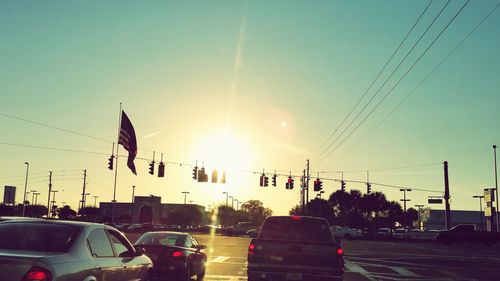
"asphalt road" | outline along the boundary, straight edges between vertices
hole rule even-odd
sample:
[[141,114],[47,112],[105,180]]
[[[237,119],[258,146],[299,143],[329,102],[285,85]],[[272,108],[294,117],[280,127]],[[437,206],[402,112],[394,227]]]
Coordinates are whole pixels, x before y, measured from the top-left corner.
[[[447,246],[431,242],[376,241],[354,240],[356,241],[342,241],[343,247],[345,251],[346,269],[344,281],[382,280],[500,280],[500,246],[490,247],[464,244]],[[201,235],[193,235],[200,243],[208,246],[208,259],[206,281],[222,280],[226,281],[246,280],[246,256],[250,238]],[[137,240],[137,235],[130,234],[126,236],[132,241]]]

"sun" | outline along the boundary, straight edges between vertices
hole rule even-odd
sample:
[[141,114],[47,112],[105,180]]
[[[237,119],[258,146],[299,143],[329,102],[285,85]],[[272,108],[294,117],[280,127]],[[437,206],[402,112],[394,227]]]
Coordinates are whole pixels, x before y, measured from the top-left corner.
[[199,162],[204,160],[205,167],[212,169],[216,169],[219,171],[228,171],[247,168],[251,165],[251,150],[249,145],[242,139],[230,132],[223,132],[211,135],[202,140],[195,154],[198,161],[198,166],[203,165]]

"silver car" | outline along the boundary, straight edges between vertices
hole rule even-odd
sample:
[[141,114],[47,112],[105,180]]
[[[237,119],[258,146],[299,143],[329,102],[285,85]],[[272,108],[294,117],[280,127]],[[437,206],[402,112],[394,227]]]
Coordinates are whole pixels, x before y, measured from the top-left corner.
[[112,227],[100,224],[63,221],[13,221],[0,223],[0,272],[2,281],[141,281],[152,280],[152,261],[144,255],[144,249],[135,249],[121,233]]

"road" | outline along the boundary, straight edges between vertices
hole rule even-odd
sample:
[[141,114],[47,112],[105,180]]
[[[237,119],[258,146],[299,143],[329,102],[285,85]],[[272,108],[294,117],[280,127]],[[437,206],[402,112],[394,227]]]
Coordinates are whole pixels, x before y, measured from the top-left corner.
[[[500,247],[488,247],[476,245],[458,245],[446,246],[431,242],[376,241],[354,240],[356,241],[342,241],[345,252],[346,266],[344,281],[403,280],[496,280],[500,275]],[[208,259],[206,281],[222,280],[227,281],[246,280],[246,261],[247,249],[250,239],[245,237],[233,237],[202,235],[193,235],[202,244],[207,245]],[[135,241],[137,235],[127,235],[131,241]]]

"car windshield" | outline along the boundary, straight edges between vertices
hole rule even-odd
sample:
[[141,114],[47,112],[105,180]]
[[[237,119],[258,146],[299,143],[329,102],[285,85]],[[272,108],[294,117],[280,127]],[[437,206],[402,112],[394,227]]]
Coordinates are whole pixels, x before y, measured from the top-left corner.
[[42,224],[22,222],[24,223],[4,223],[0,224],[0,249],[7,250],[32,251],[39,252],[58,252],[63,253],[69,250],[75,238],[79,232],[79,227],[65,225],[40,223]]
[[269,219],[264,223],[260,233],[260,238],[268,239],[287,240],[300,241],[321,242],[332,243],[333,241],[332,233],[327,223],[321,220],[307,219],[277,218],[275,219]]
[[186,238],[185,234],[162,233],[146,233],[139,238],[135,244],[138,245],[154,245],[175,246],[183,246]]

